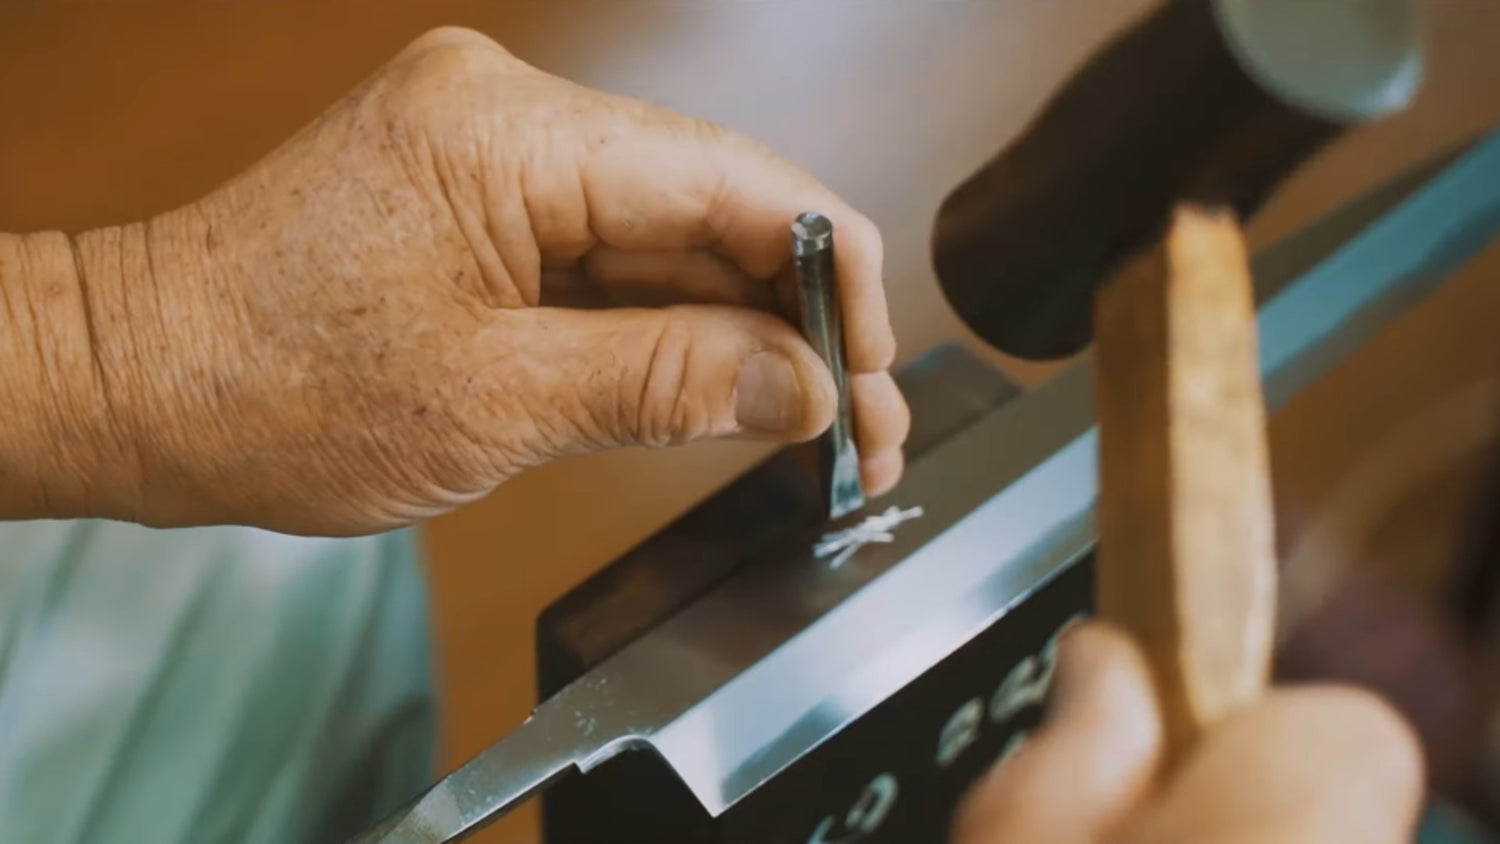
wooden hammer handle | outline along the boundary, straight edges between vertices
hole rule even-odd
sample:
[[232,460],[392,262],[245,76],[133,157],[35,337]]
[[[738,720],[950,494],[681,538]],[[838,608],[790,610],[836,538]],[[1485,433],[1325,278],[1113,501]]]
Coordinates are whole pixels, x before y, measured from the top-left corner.
[[1163,238],[1102,288],[1095,305],[1097,410],[1100,428],[1099,607],[1101,615],[1131,633],[1143,649],[1153,673],[1165,720],[1168,762],[1178,758],[1204,730],[1230,709],[1257,697],[1267,684],[1273,642],[1275,595],[1274,528],[1251,277],[1241,228],[1231,210],[1184,204],[1175,208]]

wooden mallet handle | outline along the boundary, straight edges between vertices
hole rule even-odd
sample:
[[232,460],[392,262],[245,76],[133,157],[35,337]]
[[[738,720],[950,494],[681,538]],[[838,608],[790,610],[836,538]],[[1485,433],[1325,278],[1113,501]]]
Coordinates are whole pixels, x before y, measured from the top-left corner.
[[1275,597],[1274,528],[1251,278],[1243,235],[1233,212],[1184,203],[1174,209],[1163,238],[1118,274],[1097,295],[1095,309],[1097,408],[1100,429],[1099,608],[1101,615],[1131,633],[1144,650],[1152,670],[1165,719],[1168,762],[1178,759],[1203,730],[1232,708],[1257,697],[1267,685],[1273,642]]

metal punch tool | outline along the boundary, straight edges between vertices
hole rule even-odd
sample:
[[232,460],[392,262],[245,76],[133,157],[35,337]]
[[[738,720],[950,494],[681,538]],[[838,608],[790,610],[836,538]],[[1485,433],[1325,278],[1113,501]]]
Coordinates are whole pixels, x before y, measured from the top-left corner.
[[834,232],[832,222],[820,214],[809,212],[799,216],[792,225],[792,243],[802,323],[804,334],[832,373],[837,393],[837,412],[832,425],[819,439],[819,471],[824,484],[830,519],[838,519],[863,507],[865,502],[860,473],[860,462],[855,443],[851,403],[844,357],[842,324],[834,260]]

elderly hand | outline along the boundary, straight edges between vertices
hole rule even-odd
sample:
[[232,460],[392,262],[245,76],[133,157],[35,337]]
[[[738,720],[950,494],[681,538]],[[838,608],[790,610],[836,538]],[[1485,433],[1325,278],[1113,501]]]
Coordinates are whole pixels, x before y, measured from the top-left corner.
[[1362,692],[1328,686],[1276,690],[1212,730],[1167,781],[1156,781],[1161,729],[1146,665],[1130,640],[1103,625],[1087,625],[1071,631],[1063,641],[1049,723],[972,790],[956,822],[953,844],[1384,844],[1404,844],[1412,839],[1422,791],[1420,753],[1410,732],[1382,702]]
[[625,445],[662,446],[706,437],[741,436],[790,441],[812,438],[831,422],[835,401],[830,373],[784,317],[791,221],[800,211],[817,210],[834,220],[856,423],[866,484],[879,493],[898,479],[909,416],[889,373],[895,349],[881,283],[881,239],[872,224],[807,175],[743,136],[633,100],[589,90],[529,67],[486,38],[465,30],[439,30],[422,37],[344,100],[253,168],[199,202],[141,224],[89,232],[73,244],[91,363],[66,401],[53,401],[52,431],[98,430],[84,448],[59,452],[49,478],[84,476],[78,492],[54,483],[47,515],[97,514],[161,525],[239,522],[294,533],[342,535],[379,531],[433,515],[484,494],[509,476],[554,457]]

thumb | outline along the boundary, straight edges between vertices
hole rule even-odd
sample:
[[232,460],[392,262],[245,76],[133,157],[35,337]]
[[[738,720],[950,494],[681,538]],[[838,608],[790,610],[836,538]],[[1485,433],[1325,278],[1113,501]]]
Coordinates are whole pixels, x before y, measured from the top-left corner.
[[541,308],[512,312],[506,344],[526,362],[521,388],[533,394],[522,397],[539,430],[551,432],[546,447],[556,456],[619,446],[667,446],[703,438],[737,435],[786,441],[810,440],[831,423],[836,401],[831,375],[813,350],[788,323],[772,315],[743,308],[687,305],[658,309],[610,309],[593,311]]

